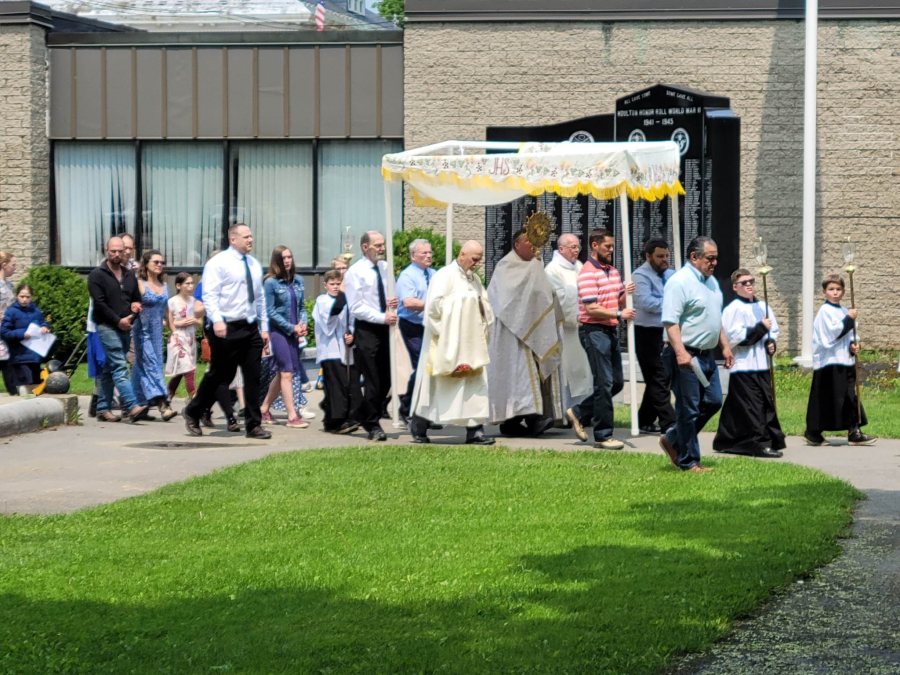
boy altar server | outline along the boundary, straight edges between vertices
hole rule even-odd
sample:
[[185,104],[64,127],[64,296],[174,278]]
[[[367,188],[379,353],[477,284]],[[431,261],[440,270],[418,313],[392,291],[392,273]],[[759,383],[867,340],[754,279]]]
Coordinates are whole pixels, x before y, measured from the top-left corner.
[[350,323],[350,317],[345,294],[340,289],[343,274],[337,270],[330,270],[323,276],[326,292],[318,297],[313,312],[318,363],[322,369],[324,378],[323,424],[325,431],[340,434],[350,433],[359,428],[356,418],[362,398],[359,372],[354,364],[353,353],[350,347],[353,342]]
[[855,333],[856,309],[847,310],[840,305],[845,289],[844,279],[839,275],[833,274],[823,279],[822,286],[826,301],[817,313],[813,327],[813,365],[814,371],[807,411],[807,428],[804,435],[808,445],[819,446],[827,444],[821,432],[828,430],[848,430],[848,441],[850,445],[872,445],[877,439],[861,432],[860,427],[868,424],[865,411],[857,399],[855,387],[856,383],[854,360],[859,351]]
[[750,271],[741,267],[732,274],[733,289],[738,295],[723,312],[722,326],[734,356],[734,364],[729,375],[729,392],[723,407],[713,447],[717,452],[727,452],[777,458],[782,456],[781,450],[786,447],[785,438],[776,414],[767,355],[774,354],[779,331],[777,320],[770,306],[767,311],[766,302],[754,298],[755,280]]

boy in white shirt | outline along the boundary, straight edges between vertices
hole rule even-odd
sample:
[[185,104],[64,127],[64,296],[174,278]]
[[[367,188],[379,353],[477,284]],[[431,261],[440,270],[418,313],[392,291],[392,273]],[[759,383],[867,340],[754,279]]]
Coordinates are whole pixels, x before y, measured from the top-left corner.
[[754,296],[755,280],[749,270],[742,268],[731,274],[733,288],[737,296],[723,312],[722,326],[734,355],[734,362],[729,379],[729,391],[723,407],[713,447],[715,451],[775,458],[781,457],[785,445],[785,437],[777,417],[768,363],[768,355],[774,354],[779,330],[773,310]]
[[324,276],[326,292],[318,297],[313,311],[317,356],[317,362],[323,370],[324,380],[323,423],[325,431],[340,434],[351,433],[359,428],[357,417],[362,398],[359,372],[354,364],[353,353],[350,347],[353,343],[350,315],[345,294],[340,289],[343,278],[339,270],[329,270]]
[[877,439],[861,432],[860,427],[867,424],[866,414],[856,395],[855,358],[859,351],[855,328],[857,313],[855,309],[848,310],[840,305],[845,289],[844,279],[839,275],[829,275],[821,282],[826,301],[817,313],[813,327],[813,365],[814,371],[807,411],[807,427],[804,436],[808,445],[819,446],[827,444],[821,432],[828,430],[848,430],[848,441],[851,446],[873,445]]

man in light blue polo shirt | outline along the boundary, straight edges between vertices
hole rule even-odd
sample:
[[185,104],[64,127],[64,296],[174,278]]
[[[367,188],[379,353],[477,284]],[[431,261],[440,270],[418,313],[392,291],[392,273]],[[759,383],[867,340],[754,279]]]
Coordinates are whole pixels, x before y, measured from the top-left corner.
[[409,246],[411,264],[402,271],[397,279],[396,290],[399,305],[398,312],[400,332],[409,354],[412,370],[406,391],[400,398],[400,416],[405,422],[410,414],[410,405],[415,383],[416,374],[424,329],[423,322],[426,296],[431,279],[436,272],[431,268],[433,253],[430,242],[425,239],[415,239]]
[[670,375],[675,401],[676,424],[660,437],[660,445],[673,463],[684,471],[704,472],[713,470],[700,465],[700,449],[697,435],[711,417],[722,407],[722,394],[714,352],[717,345],[721,345],[726,367],[731,369],[734,359],[722,327],[722,310],[723,300],[719,284],[713,275],[718,259],[717,244],[710,238],[701,236],[691,240],[688,249],[689,262],[668,280],[665,286],[661,318],[670,342],[663,350],[663,359]]

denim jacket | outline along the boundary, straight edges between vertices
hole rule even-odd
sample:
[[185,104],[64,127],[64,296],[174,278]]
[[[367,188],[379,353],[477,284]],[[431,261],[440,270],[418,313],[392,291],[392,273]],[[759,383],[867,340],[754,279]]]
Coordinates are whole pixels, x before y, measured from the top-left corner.
[[40,355],[21,344],[28,326],[32,323],[42,327],[49,327],[42,312],[31,302],[27,307],[23,307],[17,302],[5,311],[0,328],[0,336],[7,342],[10,353],[9,364],[40,363],[42,359]]
[[[290,321],[291,312],[289,286],[286,281],[271,277],[264,280],[264,290],[267,313],[271,327],[288,336],[293,332],[294,326]],[[305,305],[304,284],[301,278],[295,274],[293,282],[293,286],[296,296],[298,324],[308,324],[308,317]]]

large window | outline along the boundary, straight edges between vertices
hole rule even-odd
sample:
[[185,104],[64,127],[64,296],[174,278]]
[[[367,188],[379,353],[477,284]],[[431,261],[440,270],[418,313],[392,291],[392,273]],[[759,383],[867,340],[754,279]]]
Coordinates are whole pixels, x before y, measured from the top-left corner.
[[[350,140],[346,141],[324,141],[319,144],[319,217],[318,262],[320,266],[328,266],[333,258],[342,252],[342,237],[348,226],[353,237],[353,253],[359,255],[359,238],[367,230],[385,230],[384,181],[381,171],[381,161],[384,154],[402,151],[402,142],[389,140],[375,141]],[[400,183],[391,183],[393,230],[402,229],[402,188]]]
[[110,236],[124,231],[133,232],[135,224],[135,145],[130,143],[60,142],[55,145],[55,191],[57,211],[57,225],[60,236],[59,262],[68,266],[94,266],[103,259],[105,242]]
[[[163,141],[107,142],[61,141],[54,143],[55,219],[56,262],[67,266],[93,267],[102,259],[105,239],[118,232],[135,233],[138,250],[160,249],[170,268],[200,269],[212,251],[225,246],[227,227],[234,222],[245,222],[254,233],[254,255],[267,267],[273,247],[282,244],[291,247],[297,266],[306,270],[328,268],[333,258],[343,252],[343,238],[349,226],[356,256],[360,235],[367,230],[384,230],[384,182],[380,171],[383,154],[402,150],[402,142],[393,140],[285,141]],[[402,228],[402,185],[390,184],[394,229]]]
[[143,221],[141,250],[158,249],[162,254],[170,267],[195,267],[203,265],[211,252],[220,247],[224,207],[223,183],[224,177],[222,144],[212,143],[167,142],[145,144],[142,151]]
[[307,142],[278,141],[274,142],[249,142],[232,144],[232,157],[231,166],[232,222],[243,222],[251,228],[254,236],[254,254],[266,267],[273,247],[280,245],[290,247],[297,267],[312,267],[314,263],[313,248],[313,171],[312,144]]

